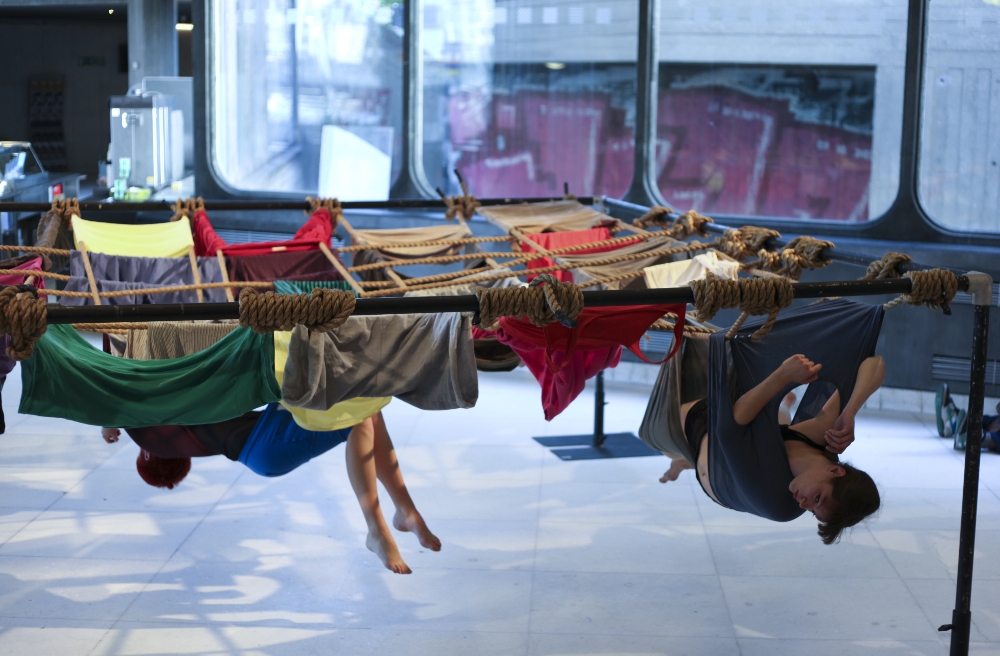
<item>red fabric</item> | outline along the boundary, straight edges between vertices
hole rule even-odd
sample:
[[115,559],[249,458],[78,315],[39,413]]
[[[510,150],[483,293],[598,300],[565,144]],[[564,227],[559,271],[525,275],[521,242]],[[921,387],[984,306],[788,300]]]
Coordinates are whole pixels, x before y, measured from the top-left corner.
[[670,305],[645,305],[622,307],[608,307],[586,308],[577,319],[578,325],[570,329],[557,322],[553,322],[542,328],[533,325],[526,319],[501,316],[499,323],[504,332],[536,346],[544,348],[547,362],[552,372],[558,372],[562,365],[558,364],[554,355],[560,350],[571,356],[579,350],[585,351],[596,350],[616,345],[626,347],[644,361],[649,362],[639,347],[639,341],[649,326],[666,313],[675,313],[678,317],[674,330],[673,347],[664,362],[674,355],[682,339],[686,305],[682,304]]
[[[12,268],[18,270],[23,270],[27,272],[34,271],[42,271],[42,259],[37,257]],[[11,286],[25,283],[26,276],[16,275],[4,275],[0,276],[0,285]],[[36,277],[33,282],[33,286],[40,290],[45,290],[45,279],[41,277]],[[47,296],[39,292],[39,297],[47,300]]]
[[206,213],[202,210],[197,211],[194,218],[193,233],[196,256],[214,256],[219,249],[227,256],[249,256],[288,251],[297,252],[319,249],[318,242],[330,245],[334,227],[333,218],[328,210],[321,208],[312,213],[308,220],[295,234],[291,240],[228,245],[217,234],[211,224]]
[[[548,250],[606,240],[611,238],[611,234],[607,227],[598,227],[586,230],[536,233],[526,235],[531,241]],[[619,244],[573,251],[566,255],[574,255],[607,252],[619,248],[624,244]],[[525,263],[529,270],[552,266],[556,264],[552,258],[544,257]],[[552,273],[562,282],[574,282],[571,271],[557,271]],[[521,247],[524,252],[537,252],[534,248],[521,242]],[[532,280],[535,276],[528,273],[527,280]]]
[[569,329],[555,321],[542,329],[533,325],[527,320],[502,317],[496,335],[499,341],[513,349],[532,373],[542,388],[542,402],[546,420],[550,420],[562,412],[584,389],[585,381],[605,369],[617,366],[624,345],[643,360],[650,362],[639,348],[639,340],[651,324],[668,312],[676,313],[679,317],[674,330],[674,345],[664,361],[669,360],[675,354],[683,336],[685,304],[672,305],[648,305],[625,307],[586,308],[578,318],[577,328]]
[[552,357],[558,364],[558,370],[554,372],[547,363],[546,349],[507,333],[502,328],[494,333],[499,342],[508,346],[515,352],[540,384],[542,392],[542,403],[545,419],[550,421],[568,407],[584,389],[586,380],[590,379],[606,368],[613,368],[619,363],[623,347],[616,345],[595,350],[577,351],[567,358],[564,352],[555,352]]

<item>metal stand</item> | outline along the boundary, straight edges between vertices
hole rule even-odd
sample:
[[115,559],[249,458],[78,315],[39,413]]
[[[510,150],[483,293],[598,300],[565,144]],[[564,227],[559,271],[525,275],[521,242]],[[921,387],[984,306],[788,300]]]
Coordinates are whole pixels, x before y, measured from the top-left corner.
[[596,378],[594,421],[594,434],[544,437],[533,437],[534,440],[543,446],[550,448],[553,454],[565,461],[605,459],[612,458],[654,456],[662,455],[658,451],[651,449],[633,433],[625,432],[608,434],[604,433],[604,410],[605,402],[603,372],[599,372]]
[[992,300],[992,281],[988,275],[969,272],[970,292],[973,296],[974,318],[968,420],[958,566],[956,586],[956,601],[951,624],[940,627],[941,631],[952,630],[950,650],[951,656],[968,656],[969,644],[971,622],[971,599],[975,537],[977,513],[981,447],[983,432],[983,413],[990,304]]

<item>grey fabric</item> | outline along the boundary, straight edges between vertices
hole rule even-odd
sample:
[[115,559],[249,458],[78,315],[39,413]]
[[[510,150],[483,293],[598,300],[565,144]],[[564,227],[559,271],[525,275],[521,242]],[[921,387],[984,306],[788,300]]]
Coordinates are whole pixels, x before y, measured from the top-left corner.
[[196,353],[209,348],[232,332],[239,325],[234,323],[189,322],[150,322],[146,330],[129,330],[127,356],[134,359],[157,360],[176,358]]
[[680,407],[684,404],[707,397],[708,379],[708,338],[686,336],[681,347],[681,353],[662,365],[647,406],[639,431],[640,437],[652,448],[684,457],[692,465],[696,464],[697,454],[692,452],[681,422]]
[[[358,266],[376,263],[391,262],[399,262],[405,264],[406,259],[416,259],[412,257],[401,257],[375,249],[369,249],[352,253],[352,266]],[[358,272],[358,274],[363,281],[384,281],[391,280],[386,273],[386,268]],[[441,255],[453,254],[453,251],[462,250],[467,254],[484,252],[477,242],[457,247],[446,247]],[[466,269],[482,266],[482,261],[476,260],[465,260],[460,262],[462,267]],[[411,267],[404,266],[392,270],[404,280],[415,277],[402,272]]]
[[[119,256],[96,253],[88,253],[92,269],[100,291],[127,289],[140,290],[144,288],[194,283],[189,258],[154,258]],[[147,295],[139,293],[133,296],[104,299],[109,304],[158,303],[194,303],[198,301],[196,291],[189,291]],[[71,291],[90,291],[82,256],[79,251],[72,251],[70,258],[70,280],[66,288]],[[202,283],[222,282],[222,274],[217,257],[198,257],[197,264]],[[203,289],[204,302],[226,302],[225,289]],[[64,305],[88,305],[93,303],[91,298],[79,298],[61,297],[59,302]]]
[[[102,305],[155,304],[174,303],[198,303],[195,290],[150,294],[146,294],[143,290],[151,288],[161,288],[170,284],[153,284],[110,281],[97,279],[98,292],[130,290],[136,293],[123,296],[111,297],[103,297],[101,301]],[[65,291],[91,292],[88,279],[84,277],[73,276],[66,284]],[[93,297],[72,297],[64,296],[59,298],[62,305],[71,305],[76,306],[93,304]],[[205,302],[227,302],[222,288],[213,290],[203,290]],[[209,292],[221,292],[222,298]]]
[[338,402],[354,398],[392,396],[426,411],[474,407],[478,397],[478,383],[470,317],[451,313],[447,314],[353,316],[340,327],[328,333],[311,333],[301,325],[292,331],[282,389],[284,402],[289,405],[324,411]]
[[708,401],[709,413],[709,478],[718,500],[731,508],[776,521],[791,521],[804,513],[787,489],[793,477],[778,422],[778,408],[786,393],[796,385],[792,383],[773,397],[747,426],[738,425],[732,413],[735,401],[778,368],[787,357],[800,353],[823,366],[816,381],[808,386],[792,423],[799,423],[815,416],[835,391],[839,391],[842,409],[853,392],[858,370],[863,361],[874,354],[884,312],[881,305],[868,305],[845,299],[837,299],[800,307],[782,314],[770,332],[757,343],[748,338],[764,322],[764,318],[747,321],[729,343],[721,331],[709,337]]

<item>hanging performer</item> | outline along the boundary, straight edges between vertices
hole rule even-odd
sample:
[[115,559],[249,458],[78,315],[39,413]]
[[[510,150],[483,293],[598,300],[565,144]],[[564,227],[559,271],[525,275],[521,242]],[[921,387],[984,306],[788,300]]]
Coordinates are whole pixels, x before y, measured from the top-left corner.
[[[780,317],[770,332],[757,343],[748,339],[763,321],[747,322],[729,342],[722,331],[711,336],[708,343],[707,397],[681,403],[679,417],[687,444],[678,445],[677,452],[663,451],[674,461],[660,482],[675,481],[681,470],[693,468],[689,455],[694,455],[698,481],[707,495],[721,505],[776,521],[792,521],[808,509],[820,522],[818,531],[825,545],[836,542],[844,529],[855,525],[880,508],[880,494],[871,477],[837,457],[854,441],[855,414],[884,381],[884,360],[874,354],[883,315],[883,307],[839,299],[801,307]],[[782,408],[790,391],[798,385],[809,385],[790,424],[781,423]]]
[[[399,531],[415,533],[421,545],[433,551],[440,551],[441,542],[428,528],[407,490],[381,410],[350,428],[330,431],[309,431],[298,426],[290,413],[277,403],[270,403],[262,413],[254,411],[225,422],[192,426],[163,426],[124,429],[141,450],[136,461],[138,473],[147,484],[171,490],[184,479],[191,467],[191,458],[223,455],[232,460],[241,462],[257,474],[274,477],[286,474],[345,441],[347,472],[368,526],[366,546],[379,557],[387,569],[399,574],[412,573],[403,559],[381,512],[375,478],[385,486],[396,508],[392,525]],[[116,428],[102,428],[102,437],[110,444],[118,441],[120,430]]]

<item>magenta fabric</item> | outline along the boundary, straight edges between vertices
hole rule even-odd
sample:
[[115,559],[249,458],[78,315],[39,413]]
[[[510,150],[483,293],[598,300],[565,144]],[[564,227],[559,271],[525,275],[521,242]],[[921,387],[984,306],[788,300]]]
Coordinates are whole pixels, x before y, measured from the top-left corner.
[[[607,227],[598,227],[585,230],[549,232],[526,234],[527,238],[546,250],[552,250],[564,247],[573,246],[607,240],[611,238],[611,233]],[[599,253],[614,250],[628,244],[613,245],[579,250],[566,255],[577,255]],[[553,266],[555,262],[552,258],[544,257],[527,262],[526,266],[529,270]],[[558,279],[563,282],[574,282],[572,272],[567,270],[551,272]],[[536,252],[534,248],[522,242],[521,249],[527,253]],[[526,277],[529,281],[533,279],[534,275],[529,273]]]
[[228,245],[215,231],[205,211],[200,210],[195,213],[192,232],[197,256],[214,256],[219,249],[227,256],[253,256],[267,254],[274,252],[295,252],[319,249],[319,243],[323,242],[329,247],[336,222],[328,210],[321,208],[316,210],[296,233],[291,240]]
[[[34,271],[42,271],[42,259],[39,256],[12,268],[18,270],[23,270],[27,272]],[[0,285],[8,286],[13,285],[23,284],[27,276],[15,275],[0,275]],[[41,290],[45,290],[45,279],[41,277],[36,277],[32,285]],[[39,297],[47,299],[46,295],[39,293]]]
[[605,369],[616,367],[621,357],[622,347],[617,345],[594,350],[577,350],[566,360],[565,351],[557,351],[552,354],[552,359],[560,369],[556,373],[552,371],[547,362],[545,347],[533,344],[506,333],[501,327],[494,333],[482,331],[485,335],[494,334],[500,343],[507,345],[517,354],[542,387],[542,403],[545,419],[550,421],[568,407],[573,400],[583,391],[586,381]]

